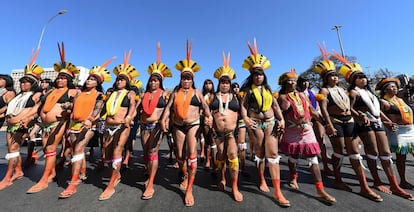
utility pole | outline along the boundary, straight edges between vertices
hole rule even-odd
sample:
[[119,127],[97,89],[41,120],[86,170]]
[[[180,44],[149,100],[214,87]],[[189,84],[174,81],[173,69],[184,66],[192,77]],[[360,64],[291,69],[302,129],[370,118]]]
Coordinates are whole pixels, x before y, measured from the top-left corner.
[[336,30],[337,32],[337,34],[340,46],[342,57],[346,58],[345,57],[345,54],[342,43],[340,34],[339,29],[341,29],[342,26],[338,25],[336,25],[330,30]]

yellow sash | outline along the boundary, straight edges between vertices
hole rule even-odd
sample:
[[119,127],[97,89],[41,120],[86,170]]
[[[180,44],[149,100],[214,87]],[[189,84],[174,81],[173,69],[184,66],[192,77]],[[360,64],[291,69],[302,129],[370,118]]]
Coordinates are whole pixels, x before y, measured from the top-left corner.
[[400,98],[394,96],[390,98],[386,96],[383,98],[392,103],[399,108],[401,116],[402,121],[406,124],[412,124],[413,122],[413,116],[411,108]]
[[120,91],[116,91],[111,94],[107,102],[106,103],[106,114],[104,115],[112,116],[116,114],[121,106],[121,104],[128,92],[128,90],[124,89]]
[[253,93],[257,101],[259,108],[262,112],[264,112],[268,111],[271,107],[273,99],[272,93],[267,89],[264,87],[262,87],[262,92],[261,94],[259,88],[255,85],[253,84],[251,88],[252,88]]

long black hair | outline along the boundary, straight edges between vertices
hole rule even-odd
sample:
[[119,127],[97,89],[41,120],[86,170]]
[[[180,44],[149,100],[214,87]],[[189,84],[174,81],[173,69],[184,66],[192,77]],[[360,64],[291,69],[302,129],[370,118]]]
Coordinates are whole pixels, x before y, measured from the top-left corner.
[[26,75],[19,79],[20,84],[22,81],[26,81],[30,83],[31,85],[30,91],[37,92],[42,92],[41,86],[39,85],[40,81],[39,83],[34,76],[30,75]]
[[[99,92],[103,92],[102,82],[101,84],[99,78],[98,80],[96,76],[92,75],[89,76],[88,75],[88,79],[90,77],[93,77],[97,82],[96,90]],[[85,91],[86,89],[86,81],[81,88],[81,91]]]
[[118,75],[114,83],[113,84],[112,89],[113,87],[113,91],[115,91],[119,89],[116,86],[116,84],[118,80],[119,79],[121,78],[126,80],[126,84],[125,89],[129,91],[130,89],[131,91],[131,88],[130,81],[128,77],[124,75]]
[[[214,92],[214,84],[212,80],[210,79],[206,79],[203,84],[202,92],[203,96],[204,96],[209,93],[209,94],[213,94]],[[212,85],[212,86],[211,90],[207,90],[206,87],[207,83],[211,83]]]
[[[67,87],[70,89],[74,89],[75,87],[74,83],[73,82],[73,77],[70,75],[66,73],[60,73],[59,72],[58,77],[60,76],[64,76],[67,80]],[[57,77],[54,81],[54,86],[56,89],[57,83]]]
[[181,79],[183,78],[187,78],[191,77],[192,81],[193,81],[192,86],[193,89],[196,89],[195,85],[194,78],[193,74],[189,73],[184,73],[186,72],[182,73],[180,77],[180,81],[178,85],[177,90],[181,88],[182,87],[181,84]]
[[163,91],[164,89],[163,84],[163,80],[161,76],[158,74],[151,74],[151,76],[149,78],[147,83],[145,92],[150,92],[150,82],[152,77],[156,77],[159,81],[160,82],[160,86],[159,86]]
[[[244,81],[241,88],[240,89],[241,91],[245,91],[245,92],[249,90],[254,83],[253,84],[253,79],[254,75],[258,74],[260,73],[254,72],[252,71],[248,78]],[[267,77],[263,72],[264,79],[262,85],[263,86],[270,91],[272,91],[270,86],[267,81]]]
[[0,78],[4,79],[6,82],[5,89],[9,91],[14,91],[14,82],[11,76],[2,74],[0,74]]

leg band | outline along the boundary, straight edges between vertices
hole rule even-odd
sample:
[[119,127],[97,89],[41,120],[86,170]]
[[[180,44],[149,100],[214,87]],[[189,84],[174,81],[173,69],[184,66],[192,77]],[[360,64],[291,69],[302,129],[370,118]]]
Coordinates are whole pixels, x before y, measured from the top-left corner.
[[72,159],[71,158],[71,163],[74,163],[83,159],[85,155],[84,153],[80,153],[82,154],[78,154],[74,155]]
[[321,181],[317,181],[319,182],[315,182],[315,185],[316,189],[321,190],[324,188],[323,182]]
[[114,158],[112,161],[112,167],[113,169],[117,169],[118,165],[122,162],[122,157],[118,157],[120,158]]
[[153,161],[158,160],[158,154],[151,154],[148,156],[148,160],[150,161]]
[[368,170],[364,165],[362,161],[363,157],[359,154],[351,154],[350,156],[349,154],[349,159],[356,160],[358,160],[360,164],[363,169]]
[[20,152],[11,152],[13,153],[8,153],[5,155],[5,159],[7,160],[18,157],[20,156]]
[[256,166],[258,167],[260,163],[264,161],[264,159],[260,158],[256,155],[255,156],[254,162],[255,160],[256,162]]
[[389,160],[391,164],[393,164],[392,157],[392,155],[387,155],[389,156],[380,156],[380,159],[384,161],[385,161]]
[[201,141],[199,142],[204,143],[205,141],[205,139],[203,138],[199,140]]
[[212,149],[216,149],[217,147],[217,145],[215,144],[213,145],[211,145],[210,148]]
[[225,163],[225,160],[217,160],[216,163],[217,168],[220,170],[222,170]]
[[247,144],[245,143],[242,143],[238,144],[238,146],[240,151],[247,150]]
[[308,164],[309,162],[309,167],[313,165],[318,165],[319,164],[317,156],[315,156],[313,157],[307,158]]
[[366,154],[366,155],[369,159],[376,160],[378,159],[378,155],[376,155]]
[[228,159],[230,168],[231,169],[235,171],[238,171],[239,169],[239,162],[238,157],[233,158],[235,159]]
[[267,158],[267,161],[270,163],[275,164],[279,164],[281,157],[280,155],[275,158]]
[[194,158],[190,158],[187,160],[188,166],[189,166],[193,169],[195,169],[197,165],[197,159],[195,156]]
[[46,157],[51,157],[56,156],[56,151],[52,151],[54,152],[49,152],[45,153],[45,157],[48,158]]
[[297,179],[298,177],[298,173],[296,172],[292,173],[290,173],[291,179]]

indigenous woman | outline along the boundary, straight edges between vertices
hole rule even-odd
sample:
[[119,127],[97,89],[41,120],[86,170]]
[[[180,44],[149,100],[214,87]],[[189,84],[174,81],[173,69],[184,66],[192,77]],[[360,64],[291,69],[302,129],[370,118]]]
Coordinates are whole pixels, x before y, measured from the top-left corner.
[[311,115],[317,120],[321,122],[321,117],[315,112],[303,93],[298,92],[296,89],[296,81],[298,77],[293,68],[291,71],[283,74],[279,77],[278,83],[281,87],[280,94],[278,100],[285,119],[287,123],[286,128],[281,141],[281,151],[288,155],[289,155],[288,163],[291,177],[290,186],[294,189],[299,189],[297,181],[298,176],[297,169],[298,158],[300,154],[306,157],[310,165],[310,170],[314,178],[318,198],[326,202],[336,202],[336,199],[327,193],[324,189],[317,156],[320,152],[320,148],[314,134],[311,122]]
[[256,40],[254,40],[254,47],[251,46],[250,41],[248,44],[251,54],[244,61],[242,67],[250,71],[250,75],[243,84],[242,89],[244,96],[242,101],[241,114],[248,129],[248,133],[257,137],[251,142],[254,142],[255,156],[256,166],[259,173],[260,182],[259,189],[264,192],[270,191],[266,183],[264,174],[265,168],[265,158],[269,164],[269,169],[274,189],[273,198],[283,207],[290,207],[290,202],[284,196],[281,191],[280,184],[280,174],[279,161],[281,157],[278,154],[278,139],[277,134],[281,132],[285,125],[284,119],[276,99],[273,97],[271,89],[267,82],[267,78],[263,71],[270,67],[270,61],[263,55],[259,54],[257,49]]
[[[211,159],[212,161],[212,167],[213,169],[212,174],[216,173],[216,163],[217,147],[212,138],[212,133],[210,127],[206,126],[203,122],[204,115],[205,114],[201,113],[201,120],[199,132],[200,136],[200,147],[201,151],[200,155],[201,161],[203,163],[205,158],[206,160],[204,165],[205,169],[210,169]],[[205,102],[209,105],[211,101],[214,94],[214,84],[212,80],[210,79],[206,79],[203,84],[202,94],[203,94]]]
[[344,148],[345,146],[351,164],[360,183],[360,194],[374,201],[379,202],[383,200],[380,196],[371,190],[368,185],[362,164],[362,158],[360,154],[354,126],[354,120],[351,114],[349,98],[344,89],[338,86],[338,75],[336,71],[335,64],[329,60],[329,56],[325,46],[323,50],[320,46],[323,60],[319,62],[314,66],[314,70],[321,75],[323,84],[320,93],[322,97],[320,100],[321,111],[326,124],[326,132],[330,139],[334,152],[332,158],[333,170],[335,181],[334,187],[341,190],[352,191],[352,189],[342,181],[340,169],[342,165],[342,161],[344,156]]
[[215,136],[214,140],[217,146],[217,167],[221,174],[221,180],[218,186],[218,190],[223,191],[225,190],[226,182],[226,158],[229,162],[230,174],[232,181],[232,191],[235,201],[240,202],[243,200],[243,196],[238,189],[238,179],[239,163],[237,153],[237,145],[234,136],[234,130],[236,129],[238,121],[238,113],[240,109],[240,106],[236,96],[231,89],[231,80],[236,77],[234,70],[229,66],[230,56],[230,52],[227,57],[223,54],[224,65],[215,71],[214,76],[219,80],[218,91],[214,96],[210,106],[214,120],[213,127]]
[[[36,150],[35,149],[36,144],[38,136],[38,132],[39,133],[41,129],[40,118],[37,118],[35,123],[31,129],[30,128],[29,139],[27,145],[27,156],[25,161],[23,165],[25,167],[32,165],[36,163],[38,159]],[[40,87],[42,92],[42,96],[47,94],[53,88],[51,79],[47,78],[40,80]]]
[[400,80],[393,78],[385,78],[378,83],[375,90],[380,90],[381,102],[381,109],[393,123],[393,128],[385,128],[389,143],[390,143],[391,152],[396,153],[396,164],[400,179],[400,187],[406,189],[414,189],[413,185],[407,181],[405,170],[406,168],[406,158],[408,153],[414,154],[413,147],[414,149],[414,142],[413,113],[411,108],[401,98],[397,97],[397,93],[400,88]]
[[[363,142],[365,152],[367,155],[367,163],[374,181],[374,187],[380,191],[389,194],[393,193],[409,200],[414,200],[414,197],[410,194],[406,192],[398,185],[397,180],[392,167],[392,158],[386,134],[384,129],[384,125],[390,128],[396,127],[394,123],[381,111],[380,104],[377,98],[369,88],[367,77],[363,72],[361,66],[357,63],[350,63],[343,57],[338,54],[334,54],[335,58],[339,59],[344,65],[339,69],[339,73],[344,75],[346,81],[351,85],[348,89],[350,97],[350,108],[352,115],[356,120],[356,125],[357,133]],[[389,189],[383,185],[377,171],[377,159],[380,158],[382,166],[390,184],[390,189]]]
[[6,154],[5,159],[8,160],[8,168],[6,174],[0,184],[0,190],[12,185],[13,181],[22,178],[24,174],[22,170],[22,162],[20,154],[20,146],[28,135],[28,128],[34,123],[33,121],[37,115],[37,109],[39,105],[41,92],[39,90],[38,82],[40,78],[40,74],[44,72],[43,68],[34,63],[40,49],[37,50],[30,59],[30,63],[24,68],[25,74],[20,80],[20,93],[9,102],[5,113],[7,121],[7,132],[6,137],[8,149],[8,153]]
[[144,192],[142,195],[142,199],[146,200],[152,198],[154,193],[154,180],[158,167],[158,153],[161,142],[163,138],[163,132],[161,131],[159,121],[166,105],[166,93],[163,87],[163,81],[164,77],[172,77],[171,71],[165,64],[160,62],[160,42],[157,45],[157,61],[151,64],[147,70],[150,75],[143,98],[138,113],[141,114],[140,120],[141,130],[141,142],[143,150],[143,155],[149,177],[146,183],[146,187]]
[[[194,72],[199,71],[200,66],[191,59],[192,44],[189,45],[187,40],[187,58],[178,62],[175,67],[181,72],[181,78],[180,83],[171,95],[168,103],[164,110],[161,120],[161,128],[164,132],[168,132],[169,122],[173,123],[174,142],[176,143],[177,149],[177,153],[176,157],[181,171],[184,176],[184,180],[180,185],[180,189],[185,190],[184,202],[186,206],[194,206],[193,185],[197,168],[197,141],[196,134],[200,125],[200,109],[203,110],[205,117],[205,123],[210,127],[212,123],[212,118],[208,106],[204,100],[201,92],[195,88],[193,79],[194,77]],[[173,117],[169,120],[171,107],[173,107]],[[187,171],[187,165],[188,167],[188,174]]]
[[5,116],[7,108],[7,105],[10,100],[14,98],[16,94],[13,87],[14,86],[13,79],[8,75],[0,74],[0,127],[3,126],[5,120]]
[[113,57],[100,66],[95,66],[90,69],[88,78],[81,89],[81,93],[75,98],[73,105],[73,110],[69,127],[69,135],[68,139],[71,144],[73,156],[71,160],[72,166],[72,177],[67,188],[62,192],[60,194],[59,198],[69,198],[77,191],[76,189],[82,178],[86,178],[85,148],[89,141],[94,135],[99,117],[100,112],[103,104],[102,95],[103,90],[102,85],[103,82],[108,82],[111,80],[111,76],[106,67],[109,63],[115,59],[115,57]]
[[[140,114],[135,114],[134,120],[132,121],[131,122],[131,129],[127,141],[125,145],[125,155],[121,168],[124,169],[129,169],[129,165],[130,157],[132,156],[133,152],[133,148],[135,144],[136,139],[139,126],[139,122]],[[135,97],[136,104],[136,108],[135,112],[137,110],[141,100],[139,88],[143,87],[142,86],[142,81],[138,80],[133,80],[129,83],[131,84],[131,89],[135,92],[136,96]]]
[[73,84],[74,75],[79,73],[79,69],[71,63],[65,60],[64,45],[62,42],[62,49],[58,43],[58,47],[61,61],[54,64],[54,70],[59,73],[55,81],[55,87],[45,98],[42,103],[43,105],[39,112],[43,127],[42,137],[43,149],[46,158],[45,161],[45,168],[42,176],[38,183],[31,187],[26,193],[36,193],[48,188],[48,183],[52,181],[56,175],[55,169],[56,159],[56,148],[61,141],[65,132],[69,119],[71,103],[73,102],[73,98],[78,94]]
[[[321,154],[320,154],[323,164],[323,172],[327,175],[331,175],[333,171],[329,168],[328,163],[328,156],[327,154],[325,141],[324,137],[325,131],[322,124],[314,119],[312,119],[313,129],[319,145],[321,150]],[[312,90],[309,86],[309,79],[304,77],[305,76],[299,76],[297,83],[297,90],[304,93],[311,103],[312,107],[319,113],[321,112],[320,110],[320,106]]]
[[104,146],[105,156],[104,160],[112,160],[112,172],[110,180],[104,192],[99,196],[99,200],[108,200],[115,192],[115,187],[121,180],[121,175],[120,171],[122,160],[122,151],[130,133],[130,125],[136,112],[135,92],[131,90],[130,82],[139,75],[138,71],[132,65],[128,64],[131,54],[130,50],[127,57],[124,53],[124,60],[123,64],[116,66],[113,70],[114,74],[117,76],[116,81],[113,86],[113,91],[110,95],[104,107],[106,114],[104,115],[105,119]]

